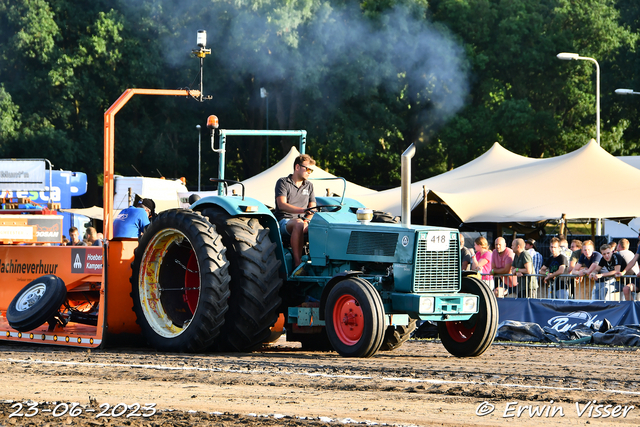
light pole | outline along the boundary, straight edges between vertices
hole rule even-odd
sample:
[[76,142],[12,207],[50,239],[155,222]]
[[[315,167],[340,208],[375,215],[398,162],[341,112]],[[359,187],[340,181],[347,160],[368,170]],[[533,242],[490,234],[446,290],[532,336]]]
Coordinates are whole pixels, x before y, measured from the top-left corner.
[[616,89],[615,92],[618,95],[640,95],[640,92],[636,92],[632,89]]
[[196,128],[198,132],[198,192],[202,191],[201,190],[201,130],[201,126],[197,124]]
[[[266,104],[266,130],[269,130],[269,125],[268,121],[269,117],[269,110],[268,93],[266,89],[267,88],[261,87],[260,90],[260,94],[261,98],[265,98]],[[268,169],[270,165],[269,156],[269,137],[267,134],[266,139],[266,165]]]
[[596,132],[596,136],[597,144],[600,145],[600,68],[598,62],[594,58],[586,57],[582,57],[575,53],[568,53],[564,52],[558,54],[556,58],[563,60],[585,60],[593,62],[596,66],[596,126],[597,124]]

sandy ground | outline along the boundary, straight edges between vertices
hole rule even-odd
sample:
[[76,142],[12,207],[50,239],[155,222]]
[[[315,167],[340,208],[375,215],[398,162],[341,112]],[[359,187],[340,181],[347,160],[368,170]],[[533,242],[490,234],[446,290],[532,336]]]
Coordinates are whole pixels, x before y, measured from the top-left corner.
[[88,426],[229,426],[242,425],[297,426],[343,424],[443,426],[478,425],[571,426],[640,425],[640,352],[636,349],[608,349],[494,344],[484,355],[471,359],[460,359],[450,356],[438,341],[411,341],[393,352],[382,352],[369,359],[345,359],[332,352],[306,352],[297,345],[280,340],[270,348],[251,354],[160,354],[150,349],[123,347],[91,351],[0,342],[0,425],[57,426],[77,425]]

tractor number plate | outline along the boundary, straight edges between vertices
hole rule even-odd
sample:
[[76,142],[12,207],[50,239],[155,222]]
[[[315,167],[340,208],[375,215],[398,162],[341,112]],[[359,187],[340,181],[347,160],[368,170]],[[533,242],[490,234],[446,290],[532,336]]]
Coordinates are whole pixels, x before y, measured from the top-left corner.
[[441,231],[428,231],[426,239],[426,251],[445,251],[449,249],[449,232]]

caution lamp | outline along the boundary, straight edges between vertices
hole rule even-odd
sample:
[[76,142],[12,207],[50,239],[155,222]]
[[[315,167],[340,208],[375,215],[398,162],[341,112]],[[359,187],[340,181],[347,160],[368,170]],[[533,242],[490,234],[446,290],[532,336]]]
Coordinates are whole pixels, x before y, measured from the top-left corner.
[[219,125],[218,117],[214,115],[210,115],[207,119],[207,127],[210,129],[216,129],[220,126]]

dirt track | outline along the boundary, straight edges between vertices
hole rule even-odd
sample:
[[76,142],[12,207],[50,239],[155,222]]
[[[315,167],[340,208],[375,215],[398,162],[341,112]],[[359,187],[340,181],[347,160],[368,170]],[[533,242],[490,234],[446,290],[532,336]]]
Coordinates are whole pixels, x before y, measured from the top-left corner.
[[502,425],[517,423],[521,425],[640,425],[640,396],[639,351],[493,345],[481,358],[459,359],[450,356],[438,342],[411,341],[396,351],[380,353],[370,359],[344,359],[335,353],[303,351],[294,344],[280,341],[271,349],[251,354],[209,354],[205,355],[159,354],[149,349],[114,348],[96,351],[3,344],[0,359],[1,404],[0,425],[74,425],[189,426],[212,425],[325,425],[329,422],[373,423],[395,425]]

